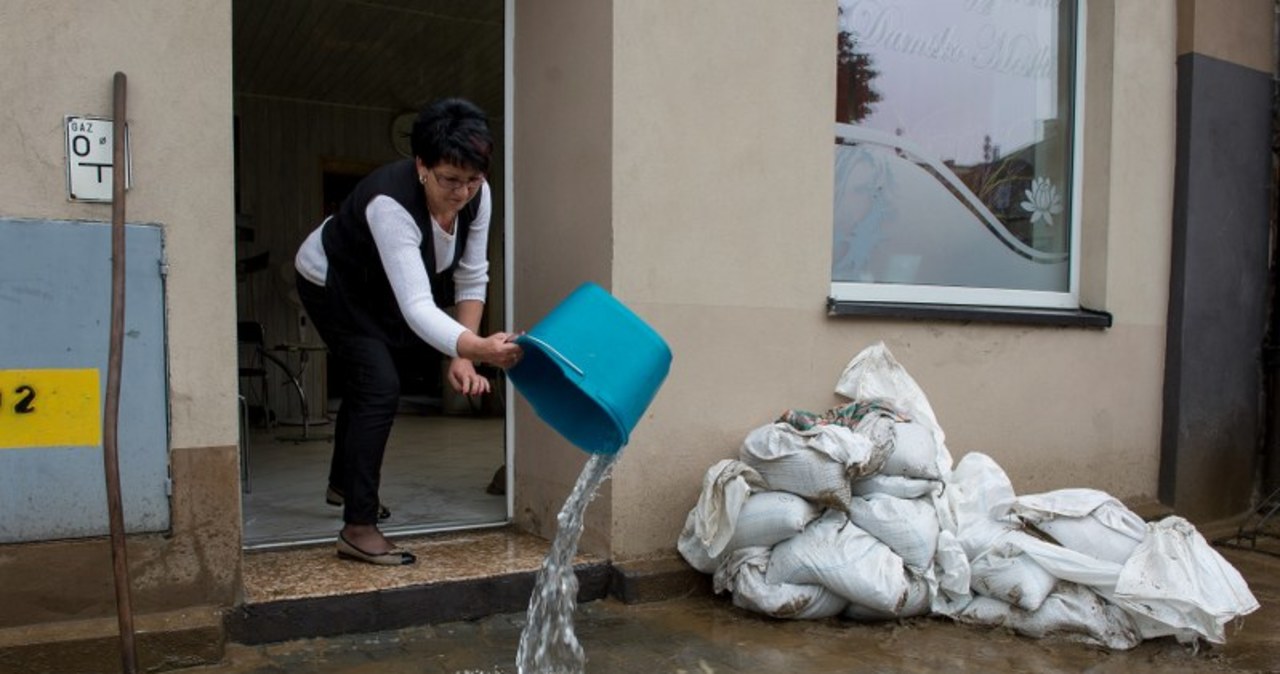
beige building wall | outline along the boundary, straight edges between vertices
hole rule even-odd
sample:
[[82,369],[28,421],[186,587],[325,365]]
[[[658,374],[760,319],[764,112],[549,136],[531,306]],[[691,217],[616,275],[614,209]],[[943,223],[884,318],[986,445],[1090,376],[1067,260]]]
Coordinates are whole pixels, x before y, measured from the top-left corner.
[[1168,284],[1173,165],[1176,7],[1172,4],[1090,2],[1088,58],[1112,63],[1114,73],[1090,67],[1084,161],[1085,241],[1081,263],[1084,305],[1114,313],[1115,323],[1109,330],[827,317],[831,236],[834,5],[827,0],[791,1],[784,13],[765,0],[706,0],[696,3],[655,0],[613,4],[613,291],[668,339],[675,355],[672,374],[614,470],[611,548],[616,560],[671,552],[707,466],[735,455],[745,434],[791,407],[821,411],[841,401],[831,391],[845,363],[861,349],[881,339],[923,387],[937,413],[956,459],[973,450],[990,454],[1007,470],[1020,494],[1064,487],[1095,487],[1129,500],[1156,494]]
[[[230,605],[237,590],[241,560],[237,455],[233,227],[230,3],[219,0],[104,0],[72,3],[10,0],[0,4],[0,60],[7,65],[0,81],[0,100],[5,101],[0,140],[7,160],[0,162],[0,216],[16,218],[111,221],[111,205],[70,203],[67,196],[63,116],[70,114],[111,117],[113,74],[126,73],[134,184],[127,196],[127,221],[162,224],[170,271],[167,281],[172,473],[174,486],[171,534],[131,536],[129,550],[134,586],[134,609],[141,613],[205,604]],[[111,566],[106,538],[0,547],[0,568],[4,569],[0,627],[66,619],[115,615]]]
[[[514,218],[513,317],[515,329],[528,329],[582,282],[593,281],[608,289],[613,285],[614,232],[612,208],[614,161],[611,144],[613,133],[612,4],[596,0],[551,0],[543,2],[515,2],[514,86],[513,119]],[[514,518],[520,527],[551,539],[557,531],[556,516],[582,470],[587,457],[538,420],[525,400],[517,395],[515,401]],[[586,513],[581,550],[608,556],[612,485],[606,482]]]

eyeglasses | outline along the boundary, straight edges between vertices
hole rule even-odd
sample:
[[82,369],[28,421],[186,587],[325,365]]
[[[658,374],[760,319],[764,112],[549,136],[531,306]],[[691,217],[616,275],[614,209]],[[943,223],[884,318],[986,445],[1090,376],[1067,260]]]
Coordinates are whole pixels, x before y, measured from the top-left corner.
[[448,191],[456,191],[464,188],[469,191],[478,188],[484,179],[483,173],[466,180],[448,176],[442,177],[434,171],[428,170],[439,185]]

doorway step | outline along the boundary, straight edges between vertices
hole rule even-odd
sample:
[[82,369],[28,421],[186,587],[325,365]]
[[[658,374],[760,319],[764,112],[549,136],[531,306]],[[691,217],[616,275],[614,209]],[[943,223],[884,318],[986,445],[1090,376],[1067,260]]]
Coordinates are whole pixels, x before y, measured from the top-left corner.
[[[243,562],[244,602],[227,613],[226,622],[227,640],[245,644],[259,644],[303,638],[397,629],[411,626],[480,618],[497,613],[517,611],[527,606],[539,569],[550,545],[545,539],[507,528],[447,533],[395,541],[398,546],[414,553],[418,563],[400,567],[382,567],[339,559],[332,545],[248,552]],[[574,558],[581,602],[603,598],[609,591],[611,568],[607,561],[586,554]]]
[[[246,553],[244,561],[244,602],[227,613],[225,624],[228,641],[250,645],[341,634],[371,632],[479,618],[526,609],[538,571],[551,545],[548,540],[509,527],[446,533],[395,541],[416,555],[418,563],[401,567],[380,567],[339,559],[331,545]],[[645,603],[694,594],[711,594],[710,578],[694,570],[678,557],[615,563],[582,553],[575,558],[575,570],[579,583],[578,602],[589,602],[611,595],[627,603]]]

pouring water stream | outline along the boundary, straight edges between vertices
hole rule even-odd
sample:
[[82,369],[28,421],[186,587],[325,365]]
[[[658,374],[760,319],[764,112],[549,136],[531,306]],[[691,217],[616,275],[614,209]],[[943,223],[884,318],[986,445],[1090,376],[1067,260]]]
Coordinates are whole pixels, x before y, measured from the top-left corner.
[[584,512],[600,486],[609,476],[619,453],[591,455],[557,518],[558,530],[552,546],[537,575],[517,653],[517,667],[519,674],[579,674],[584,672],[586,656],[574,633],[573,618],[579,584],[572,565],[583,527]]

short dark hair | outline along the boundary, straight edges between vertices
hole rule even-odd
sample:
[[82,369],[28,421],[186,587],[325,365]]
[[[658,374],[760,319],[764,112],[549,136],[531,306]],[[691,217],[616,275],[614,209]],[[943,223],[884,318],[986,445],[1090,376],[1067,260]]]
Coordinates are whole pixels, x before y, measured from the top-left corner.
[[469,101],[459,98],[446,98],[431,103],[421,110],[412,128],[411,143],[413,154],[429,167],[444,163],[487,173],[493,148],[493,143],[486,114],[477,106]]

